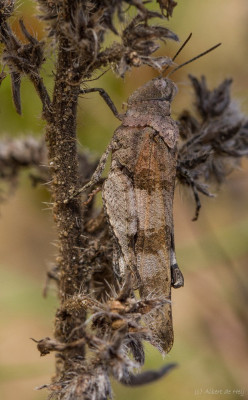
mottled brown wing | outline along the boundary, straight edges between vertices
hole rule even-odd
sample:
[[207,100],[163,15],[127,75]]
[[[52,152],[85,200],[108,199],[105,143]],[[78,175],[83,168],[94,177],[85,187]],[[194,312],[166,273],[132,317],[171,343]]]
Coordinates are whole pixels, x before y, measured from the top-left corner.
[[[168,152],[170,151],[160,137],[155,135],[155,131],[150,128],[144,128],[142,142],[136,164],[134,176],[134,188],[137,211],[138,228],[135,249],[137,260],[137,267],[141,281],[140,293],[142,297],[160,297],[166,300],[170,300],[171,296],[171,280],[170,257],[172,222],[172,202],[167,193],[166,186],[168,183],[162,168],[171,168],[168,165]],[[171,306],[170,303],[165,303],[165,305],[159,309],[153,311],[147,318],[147,322],[153,332],[155,339],[155,345],[165,352],[169,352],[173,344],[173,332]]]
[[109,174],[103,186],[102,195],[105,209],[112,232],[119,246],[119,251],[120,255],[118,262],[119,273],[123,279],[128,270],[133,272],[133,268],[135,268],[136,263],[133,248],[133,239],[137,232],[137,223],[136,208],[133,184],[130,178],[126,175],[116,166],[112,166]]

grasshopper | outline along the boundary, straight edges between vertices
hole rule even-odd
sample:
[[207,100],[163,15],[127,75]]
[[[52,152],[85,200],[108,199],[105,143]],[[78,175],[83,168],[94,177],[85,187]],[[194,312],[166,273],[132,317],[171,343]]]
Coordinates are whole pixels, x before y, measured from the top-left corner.
[[[115,244],[114,248],[113,267],[120,281],[124,280],[127,274],[131,273],[133,282],[133,288],[139,290],[141,298],[147,298],[153,296],[160,297],[163,305],[146,315],[146,322],[152,333],[152,343],[160,350],[167,353],[171,350],[173,343],[173,331],[171,301],[171,287],[178,288],[184,286],[184,278],[176,262],[174,240],[173,209],[173,203],[177,164],[177,142],[179,133],[177,124],[170,116],[170,110],[172,101],[177,92],[176,84],[168,78],[160,77],[150,81],[138,89],[128,98],[126,114],[120,115],[103,89],[93,88],[81,92],[98,91],[122,123],[116,130],[110,143],[100,160],[99,164],[90,182],[83,187],[77,194],[81,192],[98,182],[105,167],[109,153],[112,152],[112,159],[109,174],[102,187],[102,196],[105,211]],[[200,57],[218,46],[218,45],[201,54]]]
[[[114,238],[115,246],[114,268],[119,280],[123,281],[127,273],[132,273],[133,287],[139,290],[141,298],[155,296],[164,300],[162,307],[151,312],[146,318],[153,335],[153,342],[161,351],[169,352],[173,344],[173,331],[171,305],[171,286],[177,288],[183,286],[184,280],[176,261],[174,245],[173,208],[174,189],[176,176],[178,127],[176,123],[170,116],[170,105],[177,91],[176,85],[170,80],[166,78],[155,78],[134,92],[128,99],[126,113],[120,116],[122,123],[116,130],[106,151],[101,158],[98,166],[90,181],[81,191],[86,189],[94,184],[99,180],[104,169],[110,150],[113,154],[109,174],[102,187],[102,195],[105,212]],[[104,92],[99,90],[104,98]]]
[[183,277],[177,265],[174,248],[173,203],[177,161],[177,147],[178,129],[176,124],[170,116],[170,104],[177,90],[175,84],[167,78],[156,78],[134,92],[128,99],[126,112],[122,119],[122,124],[115,132],[112,142],[112,160],[109,174],[103,186],[102,194],[105,210],[120,253],[117,273],[124,277],[127,271],[131,271],[135,288],[138,288],[142,298],[156,295],[165,300],[163,307],[147,315],[149,326],[153,334],[153,340],[157,347],[168,353],[173,345],[173,331],[171,305],[167,300],[171,300],[171,286],[176,288],[183,285]]

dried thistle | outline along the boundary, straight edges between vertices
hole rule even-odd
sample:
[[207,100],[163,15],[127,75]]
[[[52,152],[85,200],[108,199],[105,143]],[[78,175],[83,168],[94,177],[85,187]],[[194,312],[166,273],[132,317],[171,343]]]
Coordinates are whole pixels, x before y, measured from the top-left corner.
[[15,2],[15,0],[1,0],[0,3],[0,26],[3,26],[8,18],[10,18],[14,10]]
[[224,181],[227,175],[239,164],[240,160],[243,156],[248,155],[248,150],[247,119],[240,111],[237,104],[230,99],[230,88],[232,81],[230,78],[224,81],[215,89],[211,91],[207,88],[205,76],[200,80],[190,75],[190,79],[195,93],[195,106],[199,117],[195,118],[190,111],[184,111],[179,117],[179,121],[180,133],[182,141],[179,150],[177,179],[183,184],[192,187],[197,206],[194,220],[197,219],[200,208],[200,203],[198,192],[211,197],[208,186],[213,182],[220,184]]
[[[10,181],[16,178],[21,168],[34,167],[37,175],[32,180],[47,182],[52,198],[54,220],[57,228],[59,253],[53,268],[48,274],[48,278],[55,280],[58,286],[60,305],[56,314],[54,339],[46,338],[36,342],[41,355],[56,351],[56,376],[51,384],[44,385],[50,392],[50,398],[70,400],[74,399],[105,400],[112,397],[110,375],[125,385],[134,386],[152,382],[166,375],[175,365],[170,364],[157,371],[149,371],[136,374],[135,369],[144,365],[145,357],[143,345],[144,340],[152,342],[152,334],[144,323],[147,315],[161,308],[166,300],[153,296],[138,301],[129,278],[121,287],[117,276],[113,272],[113,237],[107,226],[105,215],[95,207],[94,193],[89,196],[91,201],[85,200],[83,209],[80,200],[74,198],[65,203],[69,193],[74,193],[90,176],[95,166],[84,153],[79,153],[76,144],[76,124],[78,99],[80,95],[91,91],[82,89],[83,82],[99,69],[105,66],[110,67],[121,77],[134,66],[149,65],[161,72],[163,68],[172,64],[172,59],[168,56],[157,57],[153,55],[160,45],[168,40],[178,41],[178,36],[166,27],[167,19],[172,16],[176,2],[172,0],[157,0],[157,11],[148,11],[147,2],[139,0],[73,0],[37,0],[40,17],[47,24],[48,36],[52,36],[56,57],[53,95],[51,100],[41,75],[45,51],[50,44],[47,40],[39,41],[30,34],[21,19],[20,26],[26,40],[25,44],[15,36],[8,21],[14,10],[14,0],[0,1],[0,39],[3,46],[2,60],[11,77],[13,101],[17,112],[21,113],[20,85],[24,75],[32,82],[42,103],[42,116],[46,122],[46,149],[43,141],[37,142],[30,138],[0,143],[0,156],[1,178]],[[209,91],[204,78],[200,81],[191,77],[196,97],[197,119],[188,110],[180,116],[179,123],[182,142],[179,149],[177,177],[180,182],[192,188],[197,204],[197,217],[200,206],[198,191],[210,196],[207,184],[212,181],[220,183],[247,151],[248,143],[248,122],[230,100],[230,80],[225,80],[215,91]],[[114,40],[106,47],[105,39],[109,32]],[[7,73],[1,72],[0,84]],[[155,17],[160,21],[156,24],[151,22]],[[102,89],[91,88],[98,91],[104,97]],[[120,21],[124,29],[118,28]]]
[[[68,343],[62,343],[56,340],[48,338],[36,341],[38,350],[42,356],[54,351],[59,353],[56,357],[63,358],[66,351],[76,349],[86,345],[90,355],[83,360],[78,359],[70,360],[71,365],[66,374],[61,375],[60,379],[45,387],[52,392],[51,397],[66,394],[72,398],[85,398],[89,399],[96,398],[112,398],[109,380],[110,375],[125,385],[134,386],[150,383],[167,374],[176,364],[170,364],[157,371],[148,371],[138,374],[133,374],[133,370],[138,368],[144,363],[144,354],[142,340],[149,340],[150,334],[140,323],[142,316],[163,304],[160,299],[137,301],[132,294],[131,279],[128,279],[123,287],[116,296],[111,298],[106,302],[100,302],[89,296],[80,294],[67,300],[60,312],[64,315],[77,314],[79,308],[91,310],[91,314],[83,324],[78,321],[79,325],[72,331]],[[74,334],[79,331],[81,335],[79,339],[73,340]],[[130,358],[131,353],[135,359]]]

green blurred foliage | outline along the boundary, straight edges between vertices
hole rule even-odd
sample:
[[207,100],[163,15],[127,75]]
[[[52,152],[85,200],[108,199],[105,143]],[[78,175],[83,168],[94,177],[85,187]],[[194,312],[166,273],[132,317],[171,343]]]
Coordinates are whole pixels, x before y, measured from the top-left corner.
[[[247,188],[248,164],[244,161],[243,169],[232,174],[216,199],[202,199],[203,206],[199,221],[195,223],[190,222],[194,212],[194,204],[191,194],[181,188],[177,189],[175,201],[175,221],[177,258],[185,276],[185,288],[173,292],[173,302],[175,333],[175,346],[164,361],[159,354],[148,346],[146,368],[157,368],[165,362],[177,362],[180,366],[165,379],[147,387],[131,389],[114,383],[116,399],[171,399],[195,399],[207,400],[213,397],[235,399],[248,398],[247,372],[248,368],[247,278],[248,200]],[[0,275],[1,339],[0,343],[1,363],[1,378],[0,399],[12,400],[18,396],[19,400],[39,400],[47,398],[45,392],[34,392],[33,388],[49,381],[53,371],[53,355],[40,358],[33,342],[28,339],[32,336],[37,339],[52,335],[54,314],[56,307],[55,291],[51,290],[47,299],[41,298],[46,269],[56,253],[56,237],[48,205],[41,202],[50,200],[43,190],[33,191],[25,174],[21,177],[21,189],[6,203],[1,205],[0,252],[1,258]],[[229,76],[234,77],[233,94],[244,112],[248,111],[247,90],[248,86],[247,73],[248,55],[247,46],[248,30],[247,26],[248,0],[191,0],[185,1],[179,0],[173,18],[166,25],[178,34],[182,41],[193,31],[193,38],[177,59],[179,64],[219,42],[224,43],[216,51],[178,71],[173,77],[179,88],[179,92],[173,104],[172,110],[175,117],[192,102],[192,92],[187,79],[187,74],[206,75],[212,88]],[[9,78],[4,80],[0,93],[0,129],[3,136],[32,134],[42,136],[45,127],[41,119],[41,104],[29,82],[24,77],[21,90],[23,109],[23,116],[17,115],[12,104]],[[103,151],[119,123],[96,92],[81,98],[78,110],[78,145],[89,148],[96,157]],[[149,67],[131,71],[122,82],[109,70],[99,81],[85,83],[86,87],[97,85],[107,90],[119,110],[131,92],[156,75]],[[41,39],[44,27],[34,17],[35,11],[34,2],[26,1],[18,4],[17,14],[13,19],[13,24],[18,34],[18,20],[23,14],[26,26]],[[52,89],[53,55],[48,50],[47,58],[52,57],[43,67],[43,75],[51,95]],[[172,56],[178,48],[177,43],[168,43],[160,51]],[[222,394],[211,394],[211,389],[223,390]],[[247,391],[243,396],[237,390]]]

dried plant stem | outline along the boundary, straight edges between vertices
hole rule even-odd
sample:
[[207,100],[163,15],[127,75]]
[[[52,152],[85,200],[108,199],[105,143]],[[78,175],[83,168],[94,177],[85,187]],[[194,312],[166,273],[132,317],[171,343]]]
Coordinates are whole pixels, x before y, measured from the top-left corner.
[[[48,150],[48,161],[51,169],[52,183],[52,195],[54,203],[53,210],[55,222],[57,226],[59,246],[59,256],[57,260],[60,270],[59,296],[61,303],[61,307],[56,316],[55,331],[55,337],[62,342],[68,342],[68,337],[70,334],[70,340],[76,340],[81,334],[80,329],[75,331],[75,336],[71,337],[71,332],[78,324],[79,319],[83,323],[85,316],[84,310],[79,310],[75,313],[63,313],[63,303],[71,296],[77,293],[83,284],[85,271],[80,268],[80,252],[83,246],[81,226],[82,215],[80,203],[80,199],[75,198],[65,205],[64,200],[68,195],[72,189],[74,190],[79,187],[78,157],[76,145],[76,125],[77,103],[79,92],[79,87],[67,85],[69,71],[73,61],[73,53],[63,50],[69,47],[63,38],[60,42],[57,64],[57,70],[54,90],[53,101],[51,107],[51,119],[48,123],[46,133],[46,138]],[[70,360],[75,352],[79,355],[84,356],[83,345],[78,349],[69,349],[70,355],[63,359]],[[64,365],[63,370],[69,369],[69,365]]]

